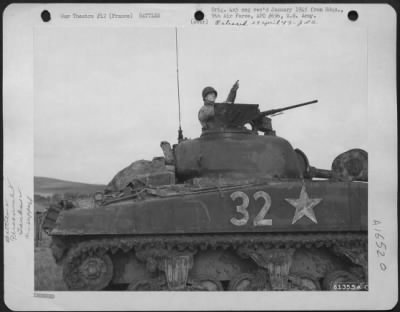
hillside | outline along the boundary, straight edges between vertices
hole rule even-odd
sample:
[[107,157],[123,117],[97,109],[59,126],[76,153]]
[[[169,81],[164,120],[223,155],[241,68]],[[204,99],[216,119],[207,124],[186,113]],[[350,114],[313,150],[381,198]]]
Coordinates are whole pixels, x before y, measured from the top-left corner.
[[60,194],[71,193],[88,194],[92,194],[97,191],[103,191],[106,185],[96,184],[89,184],[77,182],[66,181],[52,178],[42,177],[34,177],[34,193],[39,195],[46,196],[50,196],[57,193]]

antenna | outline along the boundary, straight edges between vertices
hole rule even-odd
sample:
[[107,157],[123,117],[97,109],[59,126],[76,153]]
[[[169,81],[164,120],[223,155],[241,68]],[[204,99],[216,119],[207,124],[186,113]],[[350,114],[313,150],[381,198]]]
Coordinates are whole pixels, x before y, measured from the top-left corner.
[[179,80],[179,66],[178,47],[178,38],[177,27],[175,27],[176,41],[176,59],[177,83],[178,99],[178,103],[179,121],[178,140],[178,142],[181,142],[183,139],[183,135],[181,127],[181,112],[180,99]]

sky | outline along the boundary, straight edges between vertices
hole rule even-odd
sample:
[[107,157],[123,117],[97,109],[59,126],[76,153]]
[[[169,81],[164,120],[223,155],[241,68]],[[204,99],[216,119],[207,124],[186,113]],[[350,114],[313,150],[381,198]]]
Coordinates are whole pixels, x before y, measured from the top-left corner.
[[[165,140],[174,145],[177,140],[178,118],[178,103],[175,29],[171,27],[158,28],[120,27],[41,27],[35,29],[34,58],[34,149],[35,175],[88,183],[108,183],[118,171],[137,160],[162,156],[160,142]],[[261,110],[283,107],[317,99],[319,103],[286,112],[273,118],[273,126],[278,135],[288,140],[294,148],[300,148],[307,156],[312,166],[329,169],[334,158],[339,154],[352,148],[367,149],[367,55],[365,30],[356,27],[338,28],[258,28],[202,27],[195,26],[178,28],[179,81],[182,127],[185,138],[196,138],[202,133],[197,114],[202,104],[201,91],[206,86],[212,86],[218,90],[218,101],[224,101],[234,81],[240,80],[236,103],[259,104]]]

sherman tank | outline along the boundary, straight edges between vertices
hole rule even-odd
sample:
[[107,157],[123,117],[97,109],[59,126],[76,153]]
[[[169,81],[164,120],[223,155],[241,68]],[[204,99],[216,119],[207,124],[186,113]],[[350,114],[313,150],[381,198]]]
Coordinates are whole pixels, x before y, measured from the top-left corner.
[[287,140],[276,135],[268,116],[288,109],[314,102],[261,112],[258,104],[236,104],[214,103],[214,123],[212,129],[203,129],[200,138],[184,139],[180,134],[177,144],[161,143],[164,156],[156,159],[161,165],[161,170],[147,174],[145,178],[132,179],[121,191],[95,193],[95,206],[89,209],[53,207],[46,221],[48,231],[52,238],[52,253],[57,263],[62,266],[64,281],[70,290],[99,290],[116,289],[139,290],[199,290],[214,291],[257,290],[271,291],[280,290],[334,290],[338,289],[365,290],[368,282],[367,259],[367,153],[360,149],[353,149],[339,155],[334,159],[330,171],[311,167],[305,153],[293,147]]

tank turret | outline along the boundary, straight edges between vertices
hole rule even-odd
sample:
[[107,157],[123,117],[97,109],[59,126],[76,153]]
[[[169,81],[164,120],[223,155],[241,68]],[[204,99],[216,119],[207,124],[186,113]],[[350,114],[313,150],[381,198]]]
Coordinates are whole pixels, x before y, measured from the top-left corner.
[[[186,181],[191,179],[232,180],[277,179],[304,178],[309,179],[316,178],[329,179],[339,181],[367,181],[367,153],[359,149],[354,149],[337,156],[332,165],[331,171],[310,166],[306,156],[300,149],[294,149],[286,139],[277,136],[273,129],[271,120],[268,116],[275,115],[283,111],[318,102],[316,100],[283,108],[269,110],[261,112],[258,104],[237,104],[217,103],[213,104],[214,116],[207,129],[203,128],[201,137],[191,140],[183,140],[174,146],[174,159],[176,167],[176,174],[179,181]],[[170,154],[165,157],[171,159]]]
[[[311,104],[317,101],[309,102],[288,107],[261,112],[258,104],[235,104],[217,103],[213,104],[214,117],[208,129],[203,128],[201,136],[196,139],[183,141],[176,145],[174,151],[176,162],[176,171],[178,178],[182,181],[197,177],[234,179],[265,178],[302,178],[302,172],[297,160],[296,152],[288,141],[275,135],[275,131],[272,128],[271,120],[267,116],[300,106]],[[260,131],[265,135],[259,135]]]

